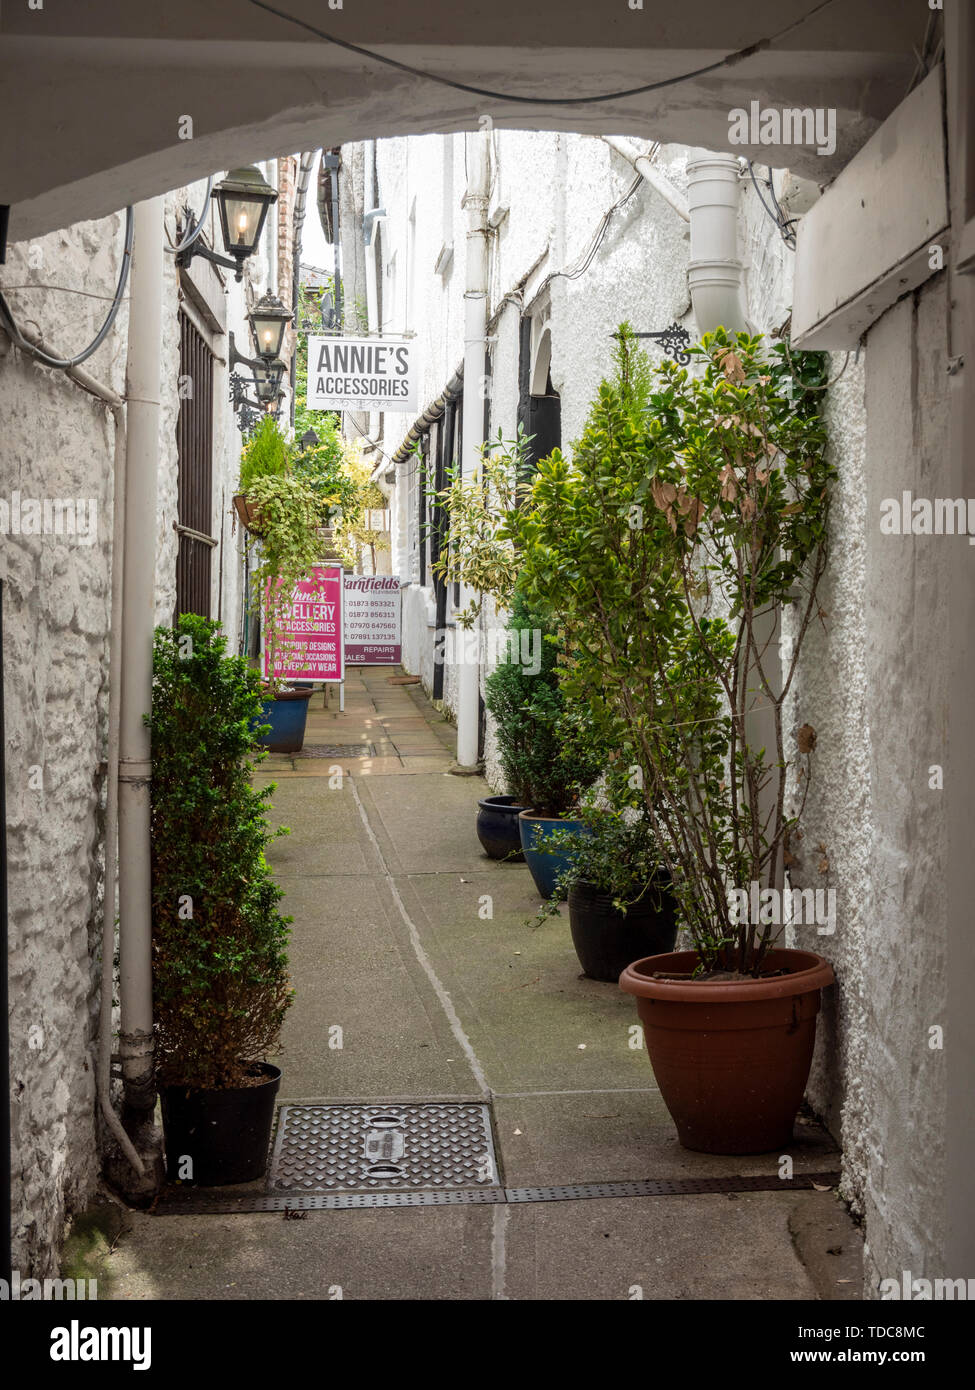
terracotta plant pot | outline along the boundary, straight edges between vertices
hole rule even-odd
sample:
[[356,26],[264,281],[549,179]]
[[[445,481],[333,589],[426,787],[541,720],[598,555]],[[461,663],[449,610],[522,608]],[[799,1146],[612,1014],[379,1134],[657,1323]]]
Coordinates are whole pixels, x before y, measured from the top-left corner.
[[620,988],[636,996],[652,1069],[683,1146],[691,1150],[728,1155],[786,1150],[792,1141],[794,1119],[802,1100],[811,1063],[822,988],[834,982],[833,970],[825,959],[811,952],[776,948],[767,954],[761,979],[708,982],[657,980],[654,973],[690,972],[697,963],[697,952],[683,951],[653,956],[628,965],[619,978]]
[[237,515],[245,529],[252,535],[260,536],[261,531],[259,510],[250,506],[246,494],[238,494],[233,497],[233,505]]

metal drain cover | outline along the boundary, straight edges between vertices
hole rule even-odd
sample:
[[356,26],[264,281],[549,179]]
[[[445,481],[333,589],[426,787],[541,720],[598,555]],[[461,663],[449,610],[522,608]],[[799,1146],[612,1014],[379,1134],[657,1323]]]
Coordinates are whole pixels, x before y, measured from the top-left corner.
[[378,754],[373,744],[364,742],[352,744],[313,744],[305,743],[302,748],[295,756],[315,758],[340,757],[375,758]]
[[388,1191],[430,1189],[493,1187],[499,1184],[488,1106],[465,1103],[461,1104],[379,1105],[348,1104],[318,1105],[283,1104],[279,1109],[277,1131],[268,1184],[268,1192]]

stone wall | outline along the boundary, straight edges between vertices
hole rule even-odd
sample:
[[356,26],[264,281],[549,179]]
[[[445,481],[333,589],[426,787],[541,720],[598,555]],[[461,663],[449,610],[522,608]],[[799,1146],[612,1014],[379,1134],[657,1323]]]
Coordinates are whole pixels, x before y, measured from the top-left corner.
[[[14,1267],[41,1278],[55,1271],[65,1218],[85,1205],[99,1177],[94,1061],[101,945],[115,423],[110,409],[63,374],[37,364],[0,334],[0,511],[8,520],[14,493],[25,499],[81,498],[94,503],[98,525],[93,543],[60,535],[0,534],[0,575],[4,582],[4,674],[10,918],[10,1009]],[[69,353],[90,341],[104,318],[121,263],[123,214],[9,247],[1,281],[21,326],[39,328],[53,351]],[[156,558],[156,619],[171,622],[176,596],[177,446],[180,282],[173,255],[164,254]],[[222,602],[225,628],[235,651],[241,607],[240,535],[232,536],[228,510],[238,468],[240,441],[227,400],[226,338],[216,334],[214,385],[213,533],[225,541],[214,553],[214,615]],[[84,368],[121,396],[124,389],[128,307],[124,301],[113,330]],[[197,212],[202,208],[204,184],[170,194],[166,206],[166,233],[175,242],[177,214],[187,204]],[[228,276],[232,323],[243,324],[244,294]]]
[[[63,1213],[84,1203],[97,1177],[93,1048],[97,1026],[94,1010],[100,945],[101,853],[110,607],[114,421],[110,410],[63,375],[36,364],[0,336],[0,435],[3,439],[0,497],[9,504],[16,489],[26,498],[92,498],[97,507],[97,535],[90,546],[63,535],[0,535],[0,571],[4,580],[4,675],[10,924],[9,958],[14,1267],[41,1276],[53,1273]],[[55,352],[74,352],[93,338],[113,291],[121,252],[123,217],[116,216],[11,247],[2,277],[20,324],[35,322]],[[121,325],[86,365],[93,376],[121,393],[124,374],[124,311]],[[84,288],[91,297],[45,287],[54,285]]]

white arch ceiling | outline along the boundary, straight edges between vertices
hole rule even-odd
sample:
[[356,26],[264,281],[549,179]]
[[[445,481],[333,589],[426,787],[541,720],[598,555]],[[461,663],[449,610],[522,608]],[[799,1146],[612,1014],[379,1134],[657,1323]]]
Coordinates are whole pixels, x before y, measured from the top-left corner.
[[[738,149],[826,182],[906,94],[928,11],[914,0],[797,0],[685,0],[681,5],[644,0],[645,10],[630,10],[628,1],[502,0],[462,8],[455,0],[349,0],[348,8],[330,10],[323,0],[275,0],[275,7],[339,36],[430,72],[502,93],[560,98],[619,91],[686,73],[758,44],[757,51],[703,76],[647,94],[588,105],[524,105],[471,95],[400,72],[325,42],[248,0],[168,0],[163,4],[92,0],[66,5],[49,0],[41,9],[6,5],[0,18],[0,202],[12,205],[10,237],[18,240],[95,216],[218,170],[278,154],[376,136],[473,129],[485,113],[499,126],[638,135],[719,149],[728,148],[728,109],[750,104],[836,108],[838,143],[833,157],[781,146]],[[194,139],[179,139],[179,117],[192,116]]]

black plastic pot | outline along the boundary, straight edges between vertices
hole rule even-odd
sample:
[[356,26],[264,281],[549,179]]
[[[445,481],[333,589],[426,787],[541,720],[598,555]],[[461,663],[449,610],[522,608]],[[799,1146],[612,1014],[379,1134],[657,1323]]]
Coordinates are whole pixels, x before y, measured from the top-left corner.
[[224,1090],[208,1090],[171,1086],[161,1088],[160,1092],[169,1180],[207,1187],[248,1182],[263,1177],[266,1171],[275,1100],[281,1077],[280,1069],[266,1063],[255,1063],[253,1071],[266,1079],[257,1084]]
[[616,983],[626,967],[641,957],[673,951],[676,939],[676,904],[666,879],[661,879],[624,913],[614,907],[612,895],[601,892],[593,885],[582,883],[570,888],[568,899],[570,926],[574,946],[585,976],[597,980]]
[[514,862],[524,862],[518,818],[519,813],[525,808],[511,796],[494,796],[479,801],[476,828],[479,840],[487,855],[493,859]]

